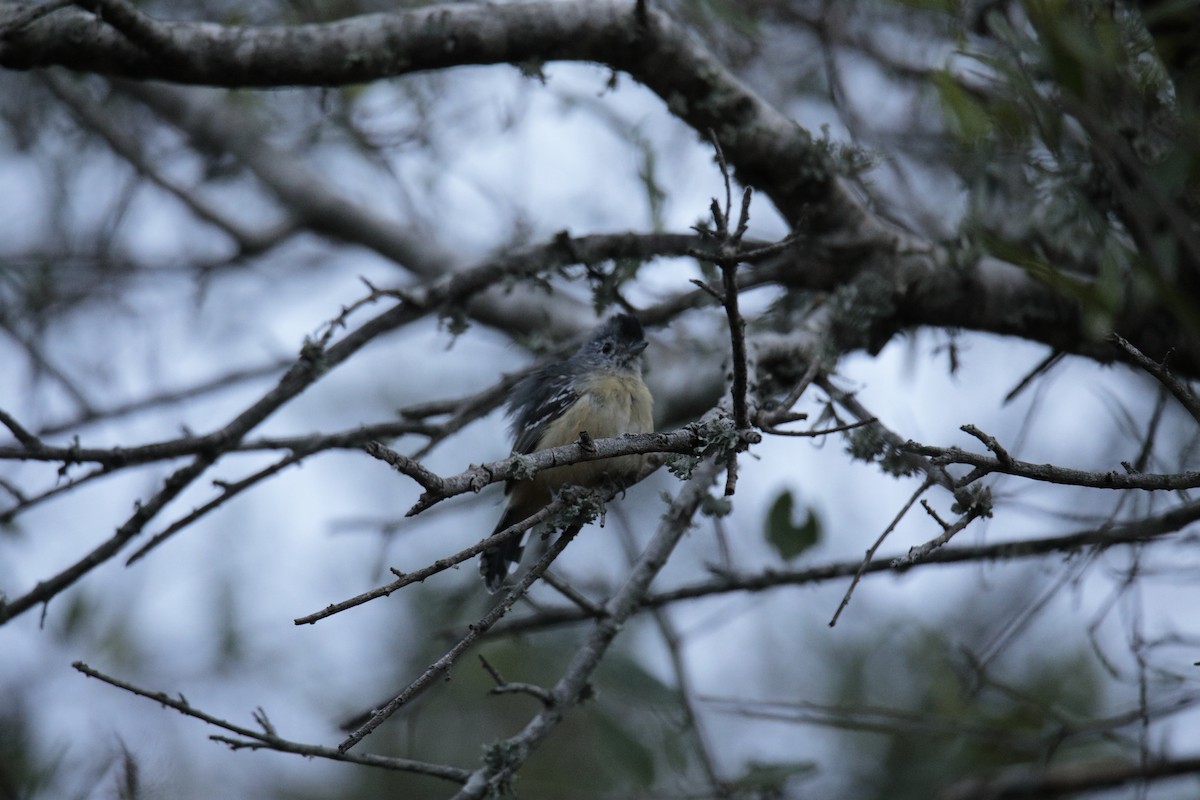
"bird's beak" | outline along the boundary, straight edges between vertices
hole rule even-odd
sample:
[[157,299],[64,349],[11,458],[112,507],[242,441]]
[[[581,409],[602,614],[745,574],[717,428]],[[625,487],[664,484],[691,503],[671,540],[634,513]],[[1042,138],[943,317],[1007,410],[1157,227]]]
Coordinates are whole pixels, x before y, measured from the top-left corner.
[[641,340],[630,347],[629,352],[635,356],[641,354],[647,347],[649,343],[645,340]]

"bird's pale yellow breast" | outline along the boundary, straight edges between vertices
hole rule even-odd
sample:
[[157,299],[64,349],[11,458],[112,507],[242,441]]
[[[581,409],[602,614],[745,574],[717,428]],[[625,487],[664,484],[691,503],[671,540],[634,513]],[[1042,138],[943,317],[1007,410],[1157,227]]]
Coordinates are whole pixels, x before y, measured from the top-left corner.
[[[653,431],[653,399],[644,383],[636,375],[608,373],[591,378],[579,387],[579,398],[563,415],[548,426],[536,449],[542,449],[573,443],[584,430],[593,438],[606,438],[623,434]],[[593,485],[605,475],[633,473],[640,470],[642,456],[624,456],[557,468],[540,473],[535,480],[551,485],[562,484]]]

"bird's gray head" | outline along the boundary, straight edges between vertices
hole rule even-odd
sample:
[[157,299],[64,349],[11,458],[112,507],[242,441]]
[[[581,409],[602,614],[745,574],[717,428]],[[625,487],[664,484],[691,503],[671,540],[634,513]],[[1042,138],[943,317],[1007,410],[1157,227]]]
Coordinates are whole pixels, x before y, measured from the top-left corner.
[[640,367],[639,357],[647,346],[642,326],[636,318],[629,314],[623,313],[613,316],[597,327],[576,353],[574,359],[593,365],[625,370]]

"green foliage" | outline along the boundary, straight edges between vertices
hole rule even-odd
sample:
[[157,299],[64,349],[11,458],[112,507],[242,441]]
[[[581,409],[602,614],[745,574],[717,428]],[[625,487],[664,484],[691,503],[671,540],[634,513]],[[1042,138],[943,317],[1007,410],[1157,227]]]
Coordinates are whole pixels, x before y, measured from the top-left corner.
[[992,115],[983,100],[978,96],[968,91],[954,76],[945,71],[937,71],[931,76],[934,89],[936,90],[943,110],[951,122],[952,129],[961,141],[967,144],[983,140],[994,131]]
[[790,561],[820,541],[822,534],[822,525],[820,519],[812,508],[807,509],[803,520],[799,525],[794,522],[794,509],[795,501],[791,490],[785,490],[780,493],[772,504],[764,520],[764,534],[766,539],[785,561]]
[[931,83],[961,150],[953,160],[969,189],[970,207],[962,229],[965,237],[996,256],[1020,266],[1080,304],[1086,331],[1098,334],[1109,330],[1125,314],[1158,306],[1194,331],[1200,331],[1200,262],[1183,219],[1194,218],[1200,207],[1200,155],[1195,114],[1186,107],[1186,75],[1164,67],[1157,43],[1138,12],[1126,6],[1093,0],[1035,0],[1022,4],[1028,25],[995,11],[985,15],[986,35],[963,54],[980,62],[991,79],[964,79],[969,69],[934,73]]
[[49,797],[48,792],[62,766],[59,759],[46,759],[40,754],[33,724],[35,717],[26,705],[10,697],[0,698],[0,777],[0,797],[27,798]]
[[[840,652],[839,712],[835,716],[849,747],[862,753],[856,797],[896,800],[924,800],[960,780],[976,779],[1014,767],[1036,769],[1050,761],[1059,763],[1117,754],[1100,736],[1070,735],[1070,720],[1092,718],[1103,704],[1100,676],[1086,651],[1061,642],[1059,647],[1023,653],[1016,668],[1002,671],[994,665],[982,670],[959,654],[975,649],[967,642],[949,639],[943,627],[923,627],[897,620],[877,627],[886,641],[863,641],[861,648]],[[960,609],[962,615],[974,615],[978,636],[983,639],[1005,611],[981,601]]]

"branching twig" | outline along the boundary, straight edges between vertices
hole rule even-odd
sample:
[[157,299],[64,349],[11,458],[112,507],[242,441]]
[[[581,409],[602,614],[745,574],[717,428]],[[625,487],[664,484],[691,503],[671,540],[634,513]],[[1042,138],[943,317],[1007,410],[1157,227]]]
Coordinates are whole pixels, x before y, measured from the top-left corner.
[[274,463],[236,482],[219,484],[222,490],[219,495],[171,524],[161,532],[155,535],[144,545],[135,551],[126,561],[126,565],[130,566],[177,533],[237,495],[286,468],[301,461],[311,453],[303,451],[297,451]]
[[543,575],[543,581],[591,616],[598,617],[603,616],[605,612],[602,606],[594,602],[577,590],[566,581],[559,578],[552,572],[548,571]]
[[1008,465],[1012,464],[1013,459],[1004,447],[992,436],[982,431],[973,425],[969,424],[960,427],[961,430],[973,436],[979,440],[990,450],[994,453],[1001,464]]
[[366,452],[376,458],[384,461],[392,466],[398,471],[410,477],[417,482],[429,493],[437,494],[443,491],[443,482],[441,478],[418,462],[391,449],[377,441],[371,441],[362,446]]
[[[1088,548],[1103,548],[1139,543],[1173,534],[1189,524],[1200,519],[1200,502],[1175,508],[1156,516],[1052,537],[994,543],[988,545],[948,547],[935,550],[917,562],[895,567],[905,556],[879,557],[870,562],[862,574],[898,574],[936,564],[954,564],[1040,557],[1050,553],[1071,553]],[[777,587],[815,584],[854,577],[862,567],[862,560],[854,560],[790,570],[768,569],[756,574],[722,574],[711,579],[648,595],[643,600],[643,608],[663,606],[680,601],[736,592],[757,592]],[[586,620],[590,617],[572,606],[544,610],[527,618],[507,622],[496,634],[518,633]]]
[[624,584],[605,605],[608,615],[595,621],[591,632],[551,691],[553,703],[545,706],[518,734],[493,746],[493,752],[506,754],[503,763],[489,763],[477,769],[453,800],[479,799],[487,796],[492,789],[505,785],[533,751],[555,728],[562,719],[567,708],[577,703],[591,676],[613,640],[629,617],[639,608],[649,586],[691,524],[694,515],[721,467],[720,459],[708,459],[696,467],[692,477],[680,491]]
[[385,597],[406,586],[419,582],[467,560],[492,547],[509,540],[550,519],[564,510],[568,501],[566,497],[559,497],[530,517],[504,529],[450,556],[437,560],[423,568],[408,573],[392,570],[398,579],[390,583],[348,599],[328,606],[321,610],[294,620],[295,625],[313,624],[321,620],[381,597]]
[[262,748],[290,753],[425,775],[464,784],[469,774],[466,770],[448,766],[373,754],[345,754],[333,748],[290,741],[278,736],[260,708],[254,713],[255,718],[263,728],[261,732],[234,724],[193,707],[182,696],[175,698],[164,693],[146,690],[104,674],[81,662],[74,662],[73,667],[83,674],[138,696],[144,697],[211,725],[224,729],[244,739],[236,740],[217,735],[209,738],[229,745],[233,749],[249,748],[256,749]]
[[550,691],[543,687],[532,684],[511,682],[504,679],[497,669],[481,654],[478,657],[484,670],[493,678],[497,685],[491,690],[491,694],[523,693],[534,697],[547,706],[553,705],[554,699]]
[[854,395],[837,387],[828,376],[819,375],[814,381],[834,402],[842,407],[859,421],[874,420],[873,429],[889,447],[900,453],[912,467],[924,473],[937,484],[952,491],[956,488],[956,483],[952,476],[937,462],[918,457],[914,453],[904,452],[905,442],[901,437],[878,421],[875,415],[869,412]]
[[[228,213],[202,195],[159,170],[144,153],[142,144],[131,132],[128,126],[120,124],[117,119],[90,96],[65,77],[52,71],[41,72],[40,77],[50,90],[88,127],[100,136],[112,150],[127,161],[139,173],[175,196],[197,217],[220,229],[236,243],[240,255],[259,254],[284,241],[297,229],[295,221],[289,219],[264,230],[255,230],[244,225],[238,215]],[[136,9],[130,9],[135,18],[147,19]],[[115,19],[105,16],[108,22],[117,22],[120,18]]]
[[25,428],[13,417],[0,408],[0,424],[4,424],[23,447],[28,450],[35,450],[41,447],[42,444],[39,439]]
[[884,530],[867,551],[859,569],[855,573],[851,583],[828,624],[830,628],[835,626],[843,610],[847,607],[851,597],[861,578],[866,571],[879,547],[900,522],[920,496],[932,486],[933,482],[930,478],[926,479],[903,506]]
[[489,613],[469,627],[468,633],[446,653],[427,667],[425,671],[382,707],[374,712],[371,717],[338,745],[338,751],[344,753],[356,745],[399,709],[427,688],[434,680],[448,671],[458,658],[511,609],[553,562],[580,530],[581,524],[574,524],[566,528],[551,545],[544,554]]
[[1156,362],[1118,334],[1114,333],[1109,335],[1108,340],[1116,347],[1128,355],[1141,367],[1166,387],[1196,421],[1200,423],[1200,401],[1187,383],[1179,379],[1168,370],[1165,363]]
[[133,43],[146,50],[156,58],[167,60],[178,58],[178,50],[168,30],[124,0],[76,0],[76,5],[95,12],[99,20],[107,23],[127,37]]
[[997,458],[969,452],[956,447],[945,448],[921,444],[910,440],[899,445],[906,452],[928,456],[933,465],[966,464],[978,468],[960,484],[967,484],[989,473],[1001,473],[1054,484],[1117,490],[1134,489],[1150,491],[1173,491],[1200,487],[1200,472],[1185,472],[1164,474],[1132,473],[1114,471],[1091,472],[1045,464],[1035,464],[1014,459],[1006,464]]
[[922,502],[926,509],[943,528],[943,532],[933,539],[921,545],[911,548],[905,556],[894,560],[891,564],[896,567],[902,567],[914,564],[926,558],[930,553],[946,544],[956,535],[964,529],[975,519],[983,514],[979,506],[973,505],[954,522],[949,524],[942,521],[928,504]]
[[[85,484],[110,474],[113,470],[107,466],[96,467],[84,474],[59,483],[52,487],[38,494],[18,498],[18,502],[12,506],[0,512],[0,525],[10,524],[18,515],[59,495]],[[65,474],[65,468],[59,468],[60,475]]]
[[715,198],[711,205],[714,228],[711,233],[718,243],[719,253],[715,261],[721,271],[723,290],[719,297],[726,311],[731,343],[732,375],[731,397],[734,420],[738,430],[745,430],[749,425],[748,402],[748,375],[745,340],[745,322],[740,313],[738,301],[737,269],[741,260],[739,253],[741,241],[747,229],[752,191],[749,186],[744,189],[737,227],[730,231],[730,220],[732,212],[732,181],[729,167],[716,135],[710,132],[725,187],[725,205],[723,210]]
[[[692,679],[684,653],[683,640],[666,608],[658,607],[650,611],[668,653],[675,676],[680,705],[686,727],[691,730],[695,738],[700,762],[714,797],[719,798],[729,795],[729,787],[721,780],[718,769],[716,753],[696,703],[696,695]],[[630,566],[637,561],[636,543],[627,523],[619,526],[622,541]]]

